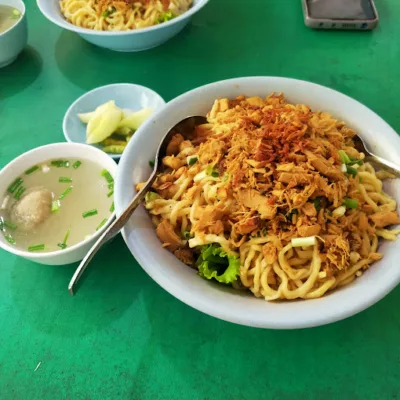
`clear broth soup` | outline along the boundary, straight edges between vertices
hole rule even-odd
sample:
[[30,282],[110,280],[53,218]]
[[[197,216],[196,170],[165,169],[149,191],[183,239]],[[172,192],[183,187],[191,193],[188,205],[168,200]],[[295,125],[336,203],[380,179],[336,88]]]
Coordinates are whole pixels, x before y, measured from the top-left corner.
[[114,182],[111,174],[93,161],[67,160],[50,160],[38,165],[33,166],[22,174],[15,180],[9,183],[8,189],[0,199],[0,228],[6,241],[17,248],[25,251],[50,252],[64,249],[74,245],[91,236],[106,223],[114,210],[113,196]]
[[21,12],[15,8],[7,5],[0,5],[0,34],[4,33],[5,32],[11,28],[18,22],[21,17]]

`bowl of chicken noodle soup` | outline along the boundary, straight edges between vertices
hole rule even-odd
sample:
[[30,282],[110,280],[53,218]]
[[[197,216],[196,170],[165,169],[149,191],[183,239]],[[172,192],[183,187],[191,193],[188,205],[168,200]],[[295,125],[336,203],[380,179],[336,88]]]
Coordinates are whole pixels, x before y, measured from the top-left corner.
[[98,0],[60,0],[37,0],[38,6],[46,18],[63,28],[77,33],[90,43],[113,50],[129,52],[146,50],[157,46],[165,42],[180,32],[189,22],[192,16],[197,13],[209,0]]
[[142,126],[128,145],[121,160],[116,185],[116,210],[119,215],[150,175],[149,161],[153,159],[158,145],[168,128],[189,115],[207,115],[207,123],[196,127],[189,136],[183,137],[177,132],[171,140],[158,175],[141,209],[137,212],[123,231],[125,241],[138,262],[155,281],[180,300],[201,311],[221,319],[249,326],[283,329],[311,327],[343,319],[363,310],[379,300],[399,283],[400,273],[396,267],[396,254],[400,249],[397,241],[399,218],[397,207],[399,192],[398,180],[385,171],[377,169],[365,159],[365,155],[356,150],[352,138],[358,133],[378,153],[399,164],[400,141],[394,130],[368,108],[341,93],[313,83],[284,78],[266,77],[249,77],[218,82],[191,91],[174,100]]
[[115,161],[98,149],[85,145],[69,143],[58,143],[37,148],[26,153],[11,162],[0,171],[0,247],[9,252],[42,264],[59,265],[80,261],[114,218],[114,178],[117,166]]

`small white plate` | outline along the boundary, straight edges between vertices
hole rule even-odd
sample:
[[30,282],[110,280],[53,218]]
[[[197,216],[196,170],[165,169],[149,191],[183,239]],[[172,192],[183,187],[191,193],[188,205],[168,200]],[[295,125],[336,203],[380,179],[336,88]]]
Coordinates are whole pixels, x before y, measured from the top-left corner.
[[[151,108],[156,112],[165,106],[165,100],[157,93],[146,87],[134,84],[122,83],[124,84],[113,84],[100,87],[88,92],[79,98],[70,106],[65,115],[63,122],[63,132],[65,137],[68,142],[79,143],[85,144],[86,138],[86,124],[82,123],[76,114],[83,113],[92,112],[99,106],[114,99],[117,106],[122,109],[130,109],[134,111],[138,111],[144,108]],[[119,159],[121,154],[108,154],[115,159]],[[102,148],[98,145],[92,145],[100,149]]]

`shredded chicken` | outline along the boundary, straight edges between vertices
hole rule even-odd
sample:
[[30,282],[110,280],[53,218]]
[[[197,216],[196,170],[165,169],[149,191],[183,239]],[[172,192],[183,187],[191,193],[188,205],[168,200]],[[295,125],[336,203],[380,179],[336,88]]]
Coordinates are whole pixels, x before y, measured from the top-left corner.
[[369,217],[375,225],[375,226],[379,228],[389,226],[387,225],[392,225],[399,224],[400,222],[397,212],[394,211],[390,212],[385,211],[383,212],[378,212],[369,216]]
[[[379,229],[400,223],[395,201],[385,194],[377,179],[392,177],[383,173],[375,174],[373,168],[353,146],[354,131],[327,113],[311,111],[308,106],[288,104],[282,94],[273,94],[265,98],[240,96],[234,100],[217,99],[207,116],[208,123],[195,127],[192,133],[185,138],[180,134],[175,134],[167,148],[167,154],[163,161],[165,169],[156,179],[152,189],[163,198],[151,203],[150,212],[162,220],[156,231],[164,245],[185,263],[192,265],[199,246],[211,243],[224,249],[240,253],[243,285],[250,288],[258,296],[265,296],[256,286],[267,282],[277,290],[283,277],[275,271],[282,266],[282,274],[289,274],[281,264],[282,250],[296,238],[318,237],[321,268],[314,290],[325,285],[327,279],[340,277],[358,262],[365,269],[383,256],[378,251],[377,236],[394,241],[400,230]],[[310,249],[293,249],[285,256],[296,274],[309,266]],[[296,291],[302,283],[301,279],[287,283],[290,290]],[[176,232],[190,233],[190,240],[182,240]],[[191,163],[189,155],[195,158]]]
[[174,230],[173,226],[164,218],[161,223],[157,226],[156,233],[159,238],[167,248],[173,252],[183,245],[181,239]]

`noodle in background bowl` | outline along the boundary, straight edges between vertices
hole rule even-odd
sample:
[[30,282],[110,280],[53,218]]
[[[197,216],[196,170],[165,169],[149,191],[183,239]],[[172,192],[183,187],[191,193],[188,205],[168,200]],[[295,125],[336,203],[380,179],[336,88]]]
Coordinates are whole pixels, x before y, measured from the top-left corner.
[[79,27],[67,22],[62,14],[58,0],[37,0],[37,4],[43,15],[49,20],[62,28],[79,34],[82,38],[95,45],[116,51],[131,52],[147,50],[160,45],[179,33],[190,21],[191,17],[207,4],[208,0],[194,0],[192,6],[188,11],[177,17],[167,22],[145,28],[135,30],[119,31],[101,31],[88,29]]
[[[346,286],[335,290],[318,299],[294,301],[269,302],[200,278],[194,270],[180,262],[173,254],[162,248],[154,227],[146,211],[141,206],[124,229],[123,236],[131,252],[146,272],[162,287],[181,301],[209,315],[228,321],[249,326],[277,329],[291,329],[317,326],[340,320],[355,314],[374,304],[391,291],[400,281],[400,270],[397,266],[396,256],[400,249],[400,242],[382,242],[378,250],[384,254],[383,259],[373,264],[362,276]],[[160,141],[168,129],[184,118],[191,115],[204,115],[210,110],[215,99],[224,97],[233,98],[240,95],[265,97],[272,92],[282,92],[289,102],[309,105],[315,111],[327,111],[336,118],[344,121],[367,141],[375,152],[395,162],[400,163],[400,141],[395,131],[376,114],[358,102],[338,92],[316,84],[287,78],[265,77],[250,77],[226,80],[201,87],[182,95],[169,103],[140,127],[128,145],[121,159],[116,181],[115,198],[117,216],[121,213],[135,194],[134,184],[146,180],[150,174],[149,160],[153,159]],[[398,180],[385,181],[385,191],[399,202],[400,186]]]

